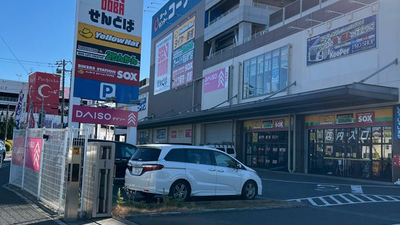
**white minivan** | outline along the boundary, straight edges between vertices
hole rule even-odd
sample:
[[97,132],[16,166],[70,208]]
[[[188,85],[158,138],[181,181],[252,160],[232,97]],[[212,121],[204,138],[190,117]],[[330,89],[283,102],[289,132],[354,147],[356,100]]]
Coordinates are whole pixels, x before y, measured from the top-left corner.
[[188,200],[193,196],[213,196],[236,195],[242,196],[245,199],[254,199],[256,195],[261,195],[262,191],[262,185],[261,180],[256,171],[248,167],[229,155],[216,149],[203,146],[171,145],[164,144],[152,144],[148,145],[138,145],[136,151],[129,161],[125,176],[125,187],[130,190],[135,192],[139,192],[145,197],[152,197],[158,194],[168,195],[177,200],[184,201]]

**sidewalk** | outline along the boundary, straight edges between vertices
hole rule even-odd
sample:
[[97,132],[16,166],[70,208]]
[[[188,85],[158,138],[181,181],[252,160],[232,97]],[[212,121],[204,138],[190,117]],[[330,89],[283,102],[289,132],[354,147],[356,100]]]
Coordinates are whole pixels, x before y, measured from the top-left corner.
[[85,220],[80,220],[72,222],[66,222],[56,214],[42,205],[35,199],[30,197],[17,187],[8,184],[10,169],[10,157],[7,156],[0,169],[0,225],[23,224],[54,225],[87,225],[112,225],[135,224],[128,221],[119,221],[113,218]]

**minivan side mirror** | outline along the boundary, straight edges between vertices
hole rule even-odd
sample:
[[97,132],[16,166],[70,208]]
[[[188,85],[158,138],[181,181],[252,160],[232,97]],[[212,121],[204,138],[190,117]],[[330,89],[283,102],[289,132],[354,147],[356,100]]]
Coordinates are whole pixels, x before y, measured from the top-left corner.
[[243,167],[239,162],[236,167],[236,169],[242,169]]

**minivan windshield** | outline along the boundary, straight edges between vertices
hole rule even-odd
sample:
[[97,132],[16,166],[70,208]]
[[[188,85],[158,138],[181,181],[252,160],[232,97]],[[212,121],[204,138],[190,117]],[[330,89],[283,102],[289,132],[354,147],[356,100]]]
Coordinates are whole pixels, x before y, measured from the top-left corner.
[[138,148],[131,158],[131,160],[136,161],[157,161],[161,152],[161,150],[160,149],[152,148]]

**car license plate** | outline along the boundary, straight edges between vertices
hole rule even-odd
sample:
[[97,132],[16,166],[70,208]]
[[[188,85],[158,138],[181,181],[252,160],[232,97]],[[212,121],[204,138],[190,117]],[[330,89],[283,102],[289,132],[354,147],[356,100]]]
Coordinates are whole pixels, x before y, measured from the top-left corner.
[[142,171],[143,168],[137,167],[136,166],[133,170],[133,174],[136,175],[140,175]]

